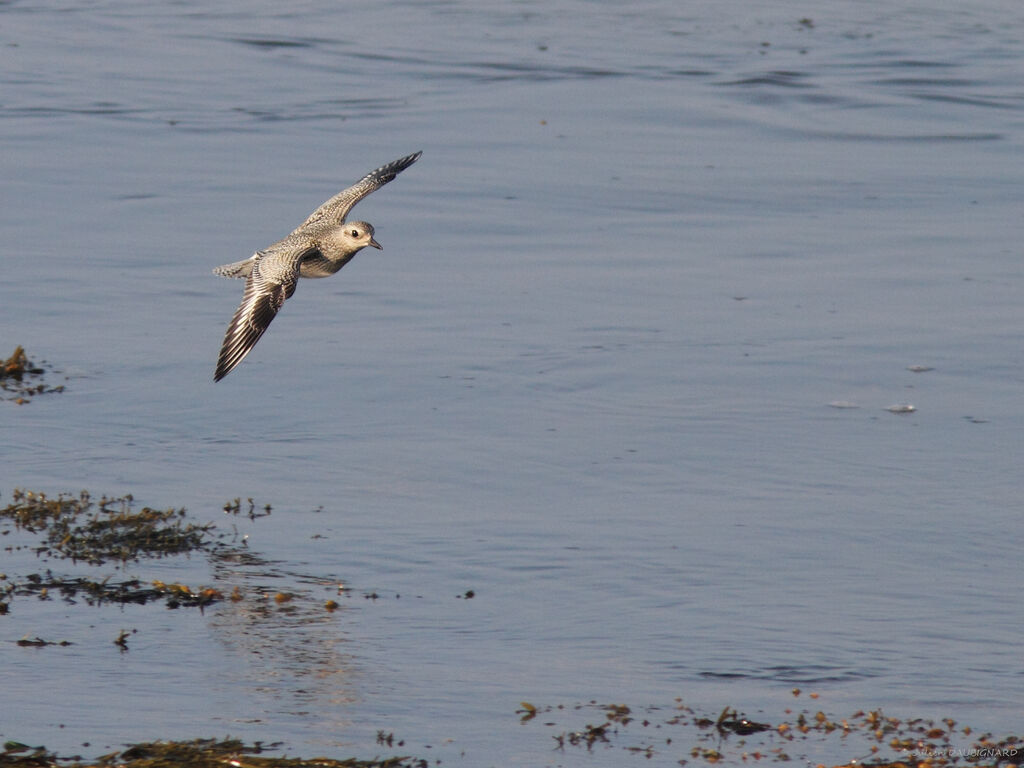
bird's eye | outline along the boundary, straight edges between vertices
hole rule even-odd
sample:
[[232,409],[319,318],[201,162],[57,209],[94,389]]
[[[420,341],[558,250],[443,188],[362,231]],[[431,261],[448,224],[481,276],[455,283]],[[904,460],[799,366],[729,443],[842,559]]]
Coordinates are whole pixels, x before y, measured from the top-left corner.
[[357,229],[352,229],[350,233],[352,237],[358,237],[359,235],[359,230]]

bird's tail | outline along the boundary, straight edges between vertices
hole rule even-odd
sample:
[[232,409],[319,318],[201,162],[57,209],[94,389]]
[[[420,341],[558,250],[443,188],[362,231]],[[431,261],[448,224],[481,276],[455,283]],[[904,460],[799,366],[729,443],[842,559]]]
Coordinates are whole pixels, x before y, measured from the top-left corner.
[[232,278],[246,278],[251,274],[253,265],[255,260],[255,255],[245,260],[219,266],[212,270],[214,274],[225,277]]

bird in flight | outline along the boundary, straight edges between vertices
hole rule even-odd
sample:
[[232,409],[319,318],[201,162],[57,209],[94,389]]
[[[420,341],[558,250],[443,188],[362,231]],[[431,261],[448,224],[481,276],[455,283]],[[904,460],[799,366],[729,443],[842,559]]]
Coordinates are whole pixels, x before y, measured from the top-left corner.
[[255,253],[250,258],[215,268],[213,272],[220,276],[247,279],[242,300],[227,329],[217,363],[214,380],[220,381],[243,360],[263,334],[285,301],[293,295],[298,278],[324,278],[336,273],[366,246],[382,249],[374,237],[374,226],[362,221],[346,222],[346,215],[363,198],[390,181],[420,158],[422,152],[416,152],[373,170],[352,186],[340,192],[317,208],[301,225],[283,239]]

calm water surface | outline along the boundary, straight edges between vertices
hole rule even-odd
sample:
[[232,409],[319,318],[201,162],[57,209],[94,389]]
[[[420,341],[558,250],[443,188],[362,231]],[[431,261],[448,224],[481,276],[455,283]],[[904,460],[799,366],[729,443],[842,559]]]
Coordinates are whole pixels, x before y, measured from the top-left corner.
[[[744,3],[359,2],[340,6],[316,0],[294,4],[0,4],[0,156],[4,355],[18,343],[56,368],[67,392],[0,408],[1,489],[124,494],[247,534],[251,559],[129,565],[128,574],[302,595],[290,611],[224,603],[202,614],[158,608],[95,609],[22,599],[0,621],[1,735],[74,752],[148,739],[231,735],[285,743],[291,755],[414,753],[462,765],[621,764],[622,750],[553,753],[550,727],[518,725],[518,702],[571,705],[583,701],[670,706],[676,697],[712,715],[728,703],[776,719],[796,686],[821,693],[820,706],[841,718],[860,708],[956,720],[1006,734],[1019,726],[1024,670],[1020,644],[1021,440],[1024,422],[1020,248],[1024,129],[1020,58],[1024,13],[1016,2],[984,2],[944,12],[927,3],[772,3],[753,11]],[[422,160],[355,210],[374,224],[384,252],[363,253],[334,280],[304,282],[253,354],[221,384],[211,382],[218,346],[242,288],[209,272],[283,236],[323,200],[377,165],[422,148]],[[274,506],[272,516],[243,524],[219,512],[236,495]],[[13,642],[24,635],[74,640],[69,648],[23,649]],[[23,574],[44,565],[7,549],[0,570]],[[351,588],[335,615],[319,609],[341,581]],[[109,645],[120,629],[137,629],[126,655]],[[391,752],[374,743],[379,728],[406,742]],[[665,765],[687,756],[689,744],[656,755]]]

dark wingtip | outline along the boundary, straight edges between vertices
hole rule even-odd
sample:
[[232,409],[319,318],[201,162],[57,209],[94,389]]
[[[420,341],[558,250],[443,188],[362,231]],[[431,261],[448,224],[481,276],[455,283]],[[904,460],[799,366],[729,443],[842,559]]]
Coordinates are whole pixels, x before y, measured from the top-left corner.
[[417,152],[403,157],[377,169],[369,174],[368,178],[376,176],[379,185],[386,184],[394,180],[396,176],[418,160],[422,154],[422,150]]
[[422,155],[422,151],[418,151],[402,158],[395,162],[396,173],[404,170],[417,161]]
[[226,377],[241,361],[241,357],[233,360],[222,350],[218,359],[213,381],[218,382]]
[[251,347],[240,355],[228,356],[223,351],[218,361],[215,373],[213,378],[214,382],[218,382],[223,379],[238,366],[251,349]]

